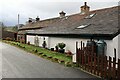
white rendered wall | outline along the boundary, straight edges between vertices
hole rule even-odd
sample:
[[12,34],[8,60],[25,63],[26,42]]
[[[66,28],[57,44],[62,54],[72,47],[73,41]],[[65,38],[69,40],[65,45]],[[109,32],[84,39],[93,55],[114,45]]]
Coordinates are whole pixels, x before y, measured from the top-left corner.
[[62,43],[62,42],[66,44],[65,50],[68,51],[69,50],[74,53],[76,53],[76,41],[79,42],[79,46],[80,48],[80,43],[82,40],[85,44],[86,43],[88,39],[84,39],[74,38],[62,38],[54,37],[50,37],[49,40],[50,44],[49,48],[55,48],[55,47],[58,43]]
[[119,42],[120,44],[119,40],[120,34],[114,38],[113,39],[113,50],[115,47],[116,51],[116,57],[119,58],[120,58],[118,54],[119,54],[120,50],[119,47]]
[[39,36],[39,46],[43,46],[42,45],[45,37],[46,45],[47,49],[49,46],[49,38],[45,36]]
[[106,52],[106,56],[109,56],[114,57],[114,51],[113,40],[105,40],[105,41],[107,45]]
[[34,44],[34,37],[36,36],[28,35],[26,37],[27,40],[26,41],[27,43],[30,42],[30,44]]
[[[46,47],[50,49],[51,48],[55,48],[55,47],[57,44],[62,42],[66,44],[65,50],[68,51],[69,50],[74,53],[76,53],[76,41],[79,42],[78,48],[79,46],[80,48],[80,42],[83,41],[86,45],[87,40],[88,40],[90,39],[85,39],[71,38],[62,38],[52,37],[38,36],[39,40],[39,46],[42,46],[43,40],[44,37],[47,45]],[[28,41],[32,44],[34,44],[34,37],[36,36],[31,35],[27,35],[27,43]]]
[[[70,50],[72,53],[76,53],[76,41],[79,42],[79,45],[78,45],[80,48],[80,42],[83,41],[86,45],[87,40],[91,40],[90,39],[86,39],[72,38],[64,38],[56,37],[52,37],[38,36],[39,40],[39,46],[42,46],[43,40],[44,37],[47,44],[47,48],[51,49],[49,48],[55,48],[55,47],[57,44],[62,42],[66,44],[65,51],[66,51]],[[120,53],[119,55],[120,51],[120,35],[119,35],[114,38],[112,39],[114,40],[105,40],[106,44],[107,44],[106,55],[109,56],[114,57],[114,47],[116,50],[116,54],[117,52],[116,57],[118,58],[119,57],[120,59]],[[28,35],[27,36],[27,43],[29,40],[31,44],[34,44],[34,37],[36,36]]]
[[[82,40],[84,43],[88,42],[86,41],[91,39],[85,39],[71,38],[63,38],[51,37],[49,38],[50,46],[49,48],[54,48],[57,43],[64,42],[66,45],[65,50],[68,51],[69,50],[73,52],[74,53],[76,53],[76,41],[78,41],[79,42],[79,46],[80,48],[80,43]],[[120,35],[119,35],[114,38],[112,39],[114,40],[105,40],[105,41],[107,45],[106,51],[106,55],[109,56],[114,57],[114,47],[116,50],[116,56],[118,59],[118,55],[120,59],[120,53],[119,55],[120,51]],[[95,41],[97,41],[96,39]]]
[[113,40],[106,40],[107,46],[107,51],[106,55],[109,56],[114,57],[114,47],[116,50],[116,58],[120,58],[120,33],[119,35],[113,38]]
[[[49,41],[48,37],[42,36],[37,36],[39,40],[39,46],[43,46],[42,45],[45,37],[46,45],[47,43],[46,47],[49,47]],[[34,44],[34,40],[35,36],[33,35],[27,35],[27,43],[30,42],[30,44]]]
[[120,33],[118,36],[118,56],[120,60]]

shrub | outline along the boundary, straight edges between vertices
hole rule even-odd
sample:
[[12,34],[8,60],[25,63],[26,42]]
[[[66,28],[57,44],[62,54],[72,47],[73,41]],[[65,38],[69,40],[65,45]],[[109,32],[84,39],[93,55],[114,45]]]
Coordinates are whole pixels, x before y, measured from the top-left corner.
[[12,41],[12,38],[8,37],[6,38],[5,39],[5,40]]
[[15,42],[20,42],[20,40],[16,40]]
[[37,53],[38,51],[39,50],[35,49],[34,52]]
[[72,56],[72,52],[69,50],[65,53],[69,56]]
[[58,52],[58,45],[55,46],[55,51]]
[[30,45],[30,44],[29,40],[27,44]]
[[72,63],[70,62],[65,62],[65,66],[67,67],[71,67],[72,65]]
[[67,45],[63,43],[58,43],[59,48],[62,49]]
[[21,40],[21,43],[25,44],[25,40]]

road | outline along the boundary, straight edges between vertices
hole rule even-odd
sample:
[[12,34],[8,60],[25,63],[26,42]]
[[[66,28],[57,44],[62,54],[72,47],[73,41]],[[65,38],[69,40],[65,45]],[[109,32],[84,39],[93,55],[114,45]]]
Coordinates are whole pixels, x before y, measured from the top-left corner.
[[48,60],[44,59],[29,53],[22,50],[13,46],[3,43],[0,42],[1,45],[2,43],[2,47],[0,47],[2,50],[2,77],[5,78],[96,78],[96,77],[86,73],[74,68],[68,67],[66,67],[57,63],[52,62]]
[[0,79],[2,79],[2,44],[0,42]]

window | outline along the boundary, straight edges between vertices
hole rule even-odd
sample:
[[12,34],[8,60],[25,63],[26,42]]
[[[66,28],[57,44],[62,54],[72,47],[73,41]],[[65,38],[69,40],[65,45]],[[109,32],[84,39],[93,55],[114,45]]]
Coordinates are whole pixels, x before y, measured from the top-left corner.
[[90,24],[86,25],[81,25],[76,28],[78,29],[82,29],[89,26]]
[[92,13],[94,14],[91,14],[85,17],[85,19],[89,19],[95,16],[96,14],[97,13]]
[[45,37],[42,39],[45,40]]

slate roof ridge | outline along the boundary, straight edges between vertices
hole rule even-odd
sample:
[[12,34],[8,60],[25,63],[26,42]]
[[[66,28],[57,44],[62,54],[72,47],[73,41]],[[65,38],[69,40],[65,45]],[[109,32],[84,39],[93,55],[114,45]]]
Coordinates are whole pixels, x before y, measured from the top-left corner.
[[[112,6],[114,7],[109,7],[100,9],[94,10],[89,11],[89,13],[98,11],[102,11],[111,9],[119,7],[120,6]],[[77,15],[81,15],[82,16],[87,14],[76,13],[71,14],[64,17],[67,17]],[[44,19],[40,21],[40,22],[48,20],[57,19],[61,17],[54,17],[52,18]]]
[[112,6],[114,7],[110,7],[98,9],[90,11],[91,12],[101,11],[108,10],[115,8],[116,8],[120,7],[120,6]]

